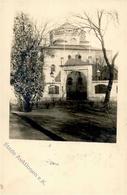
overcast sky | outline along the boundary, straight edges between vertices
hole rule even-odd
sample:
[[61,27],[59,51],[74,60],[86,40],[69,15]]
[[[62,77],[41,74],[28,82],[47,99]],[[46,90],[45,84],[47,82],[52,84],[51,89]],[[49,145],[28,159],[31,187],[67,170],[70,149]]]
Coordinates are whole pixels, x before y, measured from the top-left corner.
[[[103,8],[110,9],[110,10],[115,8],[119,13],[120,7],[115,2],[119,1],[118,0],[114,1],[110,1],[107,3],[109,1],[101,1],[104,3],[100,3],[100,1],[94,1],[78,0],[40,0],[25,0],[27,1],[22,0],[18,0],[13,2],[14,11],[19,11],[21,10],[25,12],[30,14],[30,16],[40,24],[41,23],[48,21],[49,23],[60,24],[64,22],[65,21],[69,21],[69,20],[73,14],[80,13],[84,10],[86,10],[92,13],[96,8]],[[112,49],[114,52],[118,51],[119,39],[119,29],[117,28],[112,26],[112,28],[110,27],[107,32],[106,43],[108,49]],[[90,39],[92,45],[98,47],[98,41],[92,37]]]
[[[12,9],[14,16],[17,11],[23,11],[26,13],[28,13],[33,20],[37,21],[38,24],[42,24],[48,21],[51,24],[56,24],[56,25],[64,23],[65,21],[69,21],[72,15],[83,12],[83,10],[88,11],[92,13],[96,9],[100,8],[113,10],[113,9],[117,10],[120,15],[120,10],[121,10],[120,6],[122,6],[122,1],[124,1],[125,0],[121,0],[121,4],[117,3],[119,0],[106,0],[104,1],[90,0],[43,0],[7,0],[2,2],[6,3],[5,4],[5,7],[10,6],[10,9],[8,7],[8,11],[9,10]],[[113,52],[115,52],[119,50],[119,46],[121,39],[119,38],[120,36],[120,29],[115,27],[111,25],[107,32],[106,37],[106,44],[107,48],[113,50]],[[100,43],[92,36],[89,38],[91,42],[91,45],[95,47],[99,47],[98,43]]]

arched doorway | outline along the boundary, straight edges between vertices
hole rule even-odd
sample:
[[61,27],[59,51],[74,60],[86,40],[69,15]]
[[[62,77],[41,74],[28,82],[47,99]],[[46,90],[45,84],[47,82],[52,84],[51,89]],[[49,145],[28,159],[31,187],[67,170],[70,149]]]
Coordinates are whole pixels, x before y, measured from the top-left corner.
[[66,84],[66,88],[67,100],[86,100],[87,98],[87,83],[86,78],[84,74],[78,71],[73,71],[70,73],[69,74],[67,78]]

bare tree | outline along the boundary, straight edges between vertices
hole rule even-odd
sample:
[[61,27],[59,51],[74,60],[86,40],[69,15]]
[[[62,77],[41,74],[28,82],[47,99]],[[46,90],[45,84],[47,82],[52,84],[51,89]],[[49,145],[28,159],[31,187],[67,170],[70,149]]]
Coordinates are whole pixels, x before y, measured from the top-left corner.
[[105,34],[109,25],[109,24],[112,20],[115,24],[117,22],[118,24],[118,13],[114,11],[113,12],[109,12],[104,10],[97,10],[95,15],[94,18],[89,14],[85,12],[81,15],[76,15],[76,17],[78,20],[78,26],[80,26],[80,28],[87,29],[88,29],[89,32],[94,32],[94,34],[99,41],[101,45],[102,50],[105,61],[108,68],[109,74],[109,81],[108,83],[106,92],[104,102],[104,106],[107,107],[108,105],[109,104],[111,91],[114,77],[114,68],[116,57],[118,56],[118,52],[113,56],[111,60],[109,59],[106,48],[105,43]]
[[23,106],[23,110],[25,111],[29,111],[32,109],[32,105],[38,101],[42,96],[42,94],[44,86],[43,63],[43,55],[41,51],[40,53],[40,47],[43,39],[47,24],[45,24],[41,31],[37,27],[37,25],[32,22],[27,14],[20,12],[22,13],[18,13],[14,19],[13,38],[11,54],[11,83],[14,87],[14,90],[16,95],[22,104]]

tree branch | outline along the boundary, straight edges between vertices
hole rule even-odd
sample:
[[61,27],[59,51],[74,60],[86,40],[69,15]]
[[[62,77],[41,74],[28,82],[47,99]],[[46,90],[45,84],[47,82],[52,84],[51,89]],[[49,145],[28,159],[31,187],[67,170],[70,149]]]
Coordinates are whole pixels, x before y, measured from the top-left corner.
[[117,52],[114,56],[112,60],[112,64],[114,67],[115,61],[119,53]]
[[97,9],[98,22],[99,29],[101,29],[101,25],[103,13],[105,11],[101,10],[100,11],[98,10]]

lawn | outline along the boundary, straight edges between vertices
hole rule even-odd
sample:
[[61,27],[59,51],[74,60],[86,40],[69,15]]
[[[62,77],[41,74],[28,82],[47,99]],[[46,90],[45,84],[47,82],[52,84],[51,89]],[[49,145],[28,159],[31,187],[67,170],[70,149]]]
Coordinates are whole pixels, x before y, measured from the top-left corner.
[[116,141],[116,112],[117,114],[116,104],[113,105],[113,103],[108,111],[104,111],[101,106],[101,104],[97,104],[99,103],[93,105],[89,104],[75,103],[71,104],[54,105],[50,105],[48,109],[44,108],[43,109],[33,110],[32,112],[28,113],[20,113],[20,115],[22,115],[26,116],[35,121],[41,126],[49,130],[59,136],[63,138],[67,141],[77,141],[96,142],[100,142],[115,143]]

